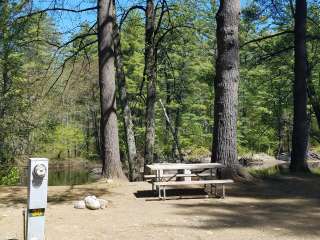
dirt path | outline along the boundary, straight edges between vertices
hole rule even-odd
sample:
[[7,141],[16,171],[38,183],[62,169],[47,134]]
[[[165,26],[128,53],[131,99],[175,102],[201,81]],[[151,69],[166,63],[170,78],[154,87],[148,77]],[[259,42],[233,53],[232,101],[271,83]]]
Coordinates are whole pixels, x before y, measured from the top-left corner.
[[[184,239],[255,240],[292,240],[299,239],[308,240],[320,238],[320,177],[311,177],[304,179],[290,177],[272,181],[265,181],[252,185],[237,184],[227,191],[228,197],[224,199],[191,199],[160,201],[145,201],[150,195],[150,186],[146,183],[130,183],[116,184],[96,183],[87,185],[71,187],[49,187],[49,204],[46,215],[47,219],[46,234],[48,240],[99,240],[110,239],[143,240]],[[25,204],[26,188],[0,188],[0,240],[17,239],[22,239],[22,210]],[[88,194],[93,194],[112,201],[107,209],[96,211],[74,209],[72,201],[80,198]]]

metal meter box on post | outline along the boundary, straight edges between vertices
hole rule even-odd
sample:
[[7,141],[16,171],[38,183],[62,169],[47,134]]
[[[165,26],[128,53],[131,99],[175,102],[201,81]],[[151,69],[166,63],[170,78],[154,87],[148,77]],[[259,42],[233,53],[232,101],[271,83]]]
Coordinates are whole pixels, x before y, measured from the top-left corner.
[[44,240],[45,238],[44,232],[45,222],[45,210],[47,206],[48,175],[48,159],[44,158],[29,158],[28,177],[28,201],[26,217],[26,232],[25,234],[26,240]]

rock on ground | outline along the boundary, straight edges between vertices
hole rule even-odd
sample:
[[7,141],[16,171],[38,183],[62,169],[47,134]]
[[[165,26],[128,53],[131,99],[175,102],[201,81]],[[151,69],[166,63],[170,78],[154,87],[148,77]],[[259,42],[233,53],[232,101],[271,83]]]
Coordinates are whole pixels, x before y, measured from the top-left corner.
[[87,196],[84,200],[86,207],[91,210],[95,210],[100,209],[100,203],[98,199],[94,196]]
[[76,201],[74,204],[74,208],[79,209],[85,209],[86,207],[86,205],[84,201],[82,200],[80,201]]

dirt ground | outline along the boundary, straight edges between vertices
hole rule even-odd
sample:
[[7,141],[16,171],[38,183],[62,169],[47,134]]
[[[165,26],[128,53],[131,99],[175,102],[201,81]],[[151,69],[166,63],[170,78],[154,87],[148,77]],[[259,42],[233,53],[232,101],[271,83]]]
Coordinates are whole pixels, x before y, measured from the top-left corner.
[[[153,196],[150,184],[141,182],[133,183],[106,183],[102,182],[79,186],[61,187],[49,187],[48,208],[46,214],[46,240],[86,240],[93,239],[97,240],[112,239],[141,240],[186,239],[253,240],[303,240],[320,239],[320,177],[311,176],[306,178],[294,177],[283,177],[279,179],[260,181],[249,184],[235,184],[227,189],[227,199],[212,198],[208,199],[187,199],[160,201],[151,201]],[[22,210],[26,202],[26,189],[21,187],[0,187],[0,240],[23,239]],[[103,210],[92,211],[88,210],[78,210],[73,208],[73,202],[89,194],[93,194],[110,201],[109,207]],[[202,190],[194,190],[169,191],[168,195],[188,195],[203,194]]]

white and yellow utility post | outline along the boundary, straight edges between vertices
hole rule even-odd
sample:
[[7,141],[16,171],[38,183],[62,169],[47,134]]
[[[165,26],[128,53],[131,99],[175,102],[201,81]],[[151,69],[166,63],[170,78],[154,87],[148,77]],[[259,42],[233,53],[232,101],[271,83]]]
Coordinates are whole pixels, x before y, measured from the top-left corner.
[[26,240],[45,240],[44,228],[45,230],[45,212],[47,205],[48,178],[48,159],[44,158],[29,158],[28,175],[28,199],[26,216],[25,237]]

